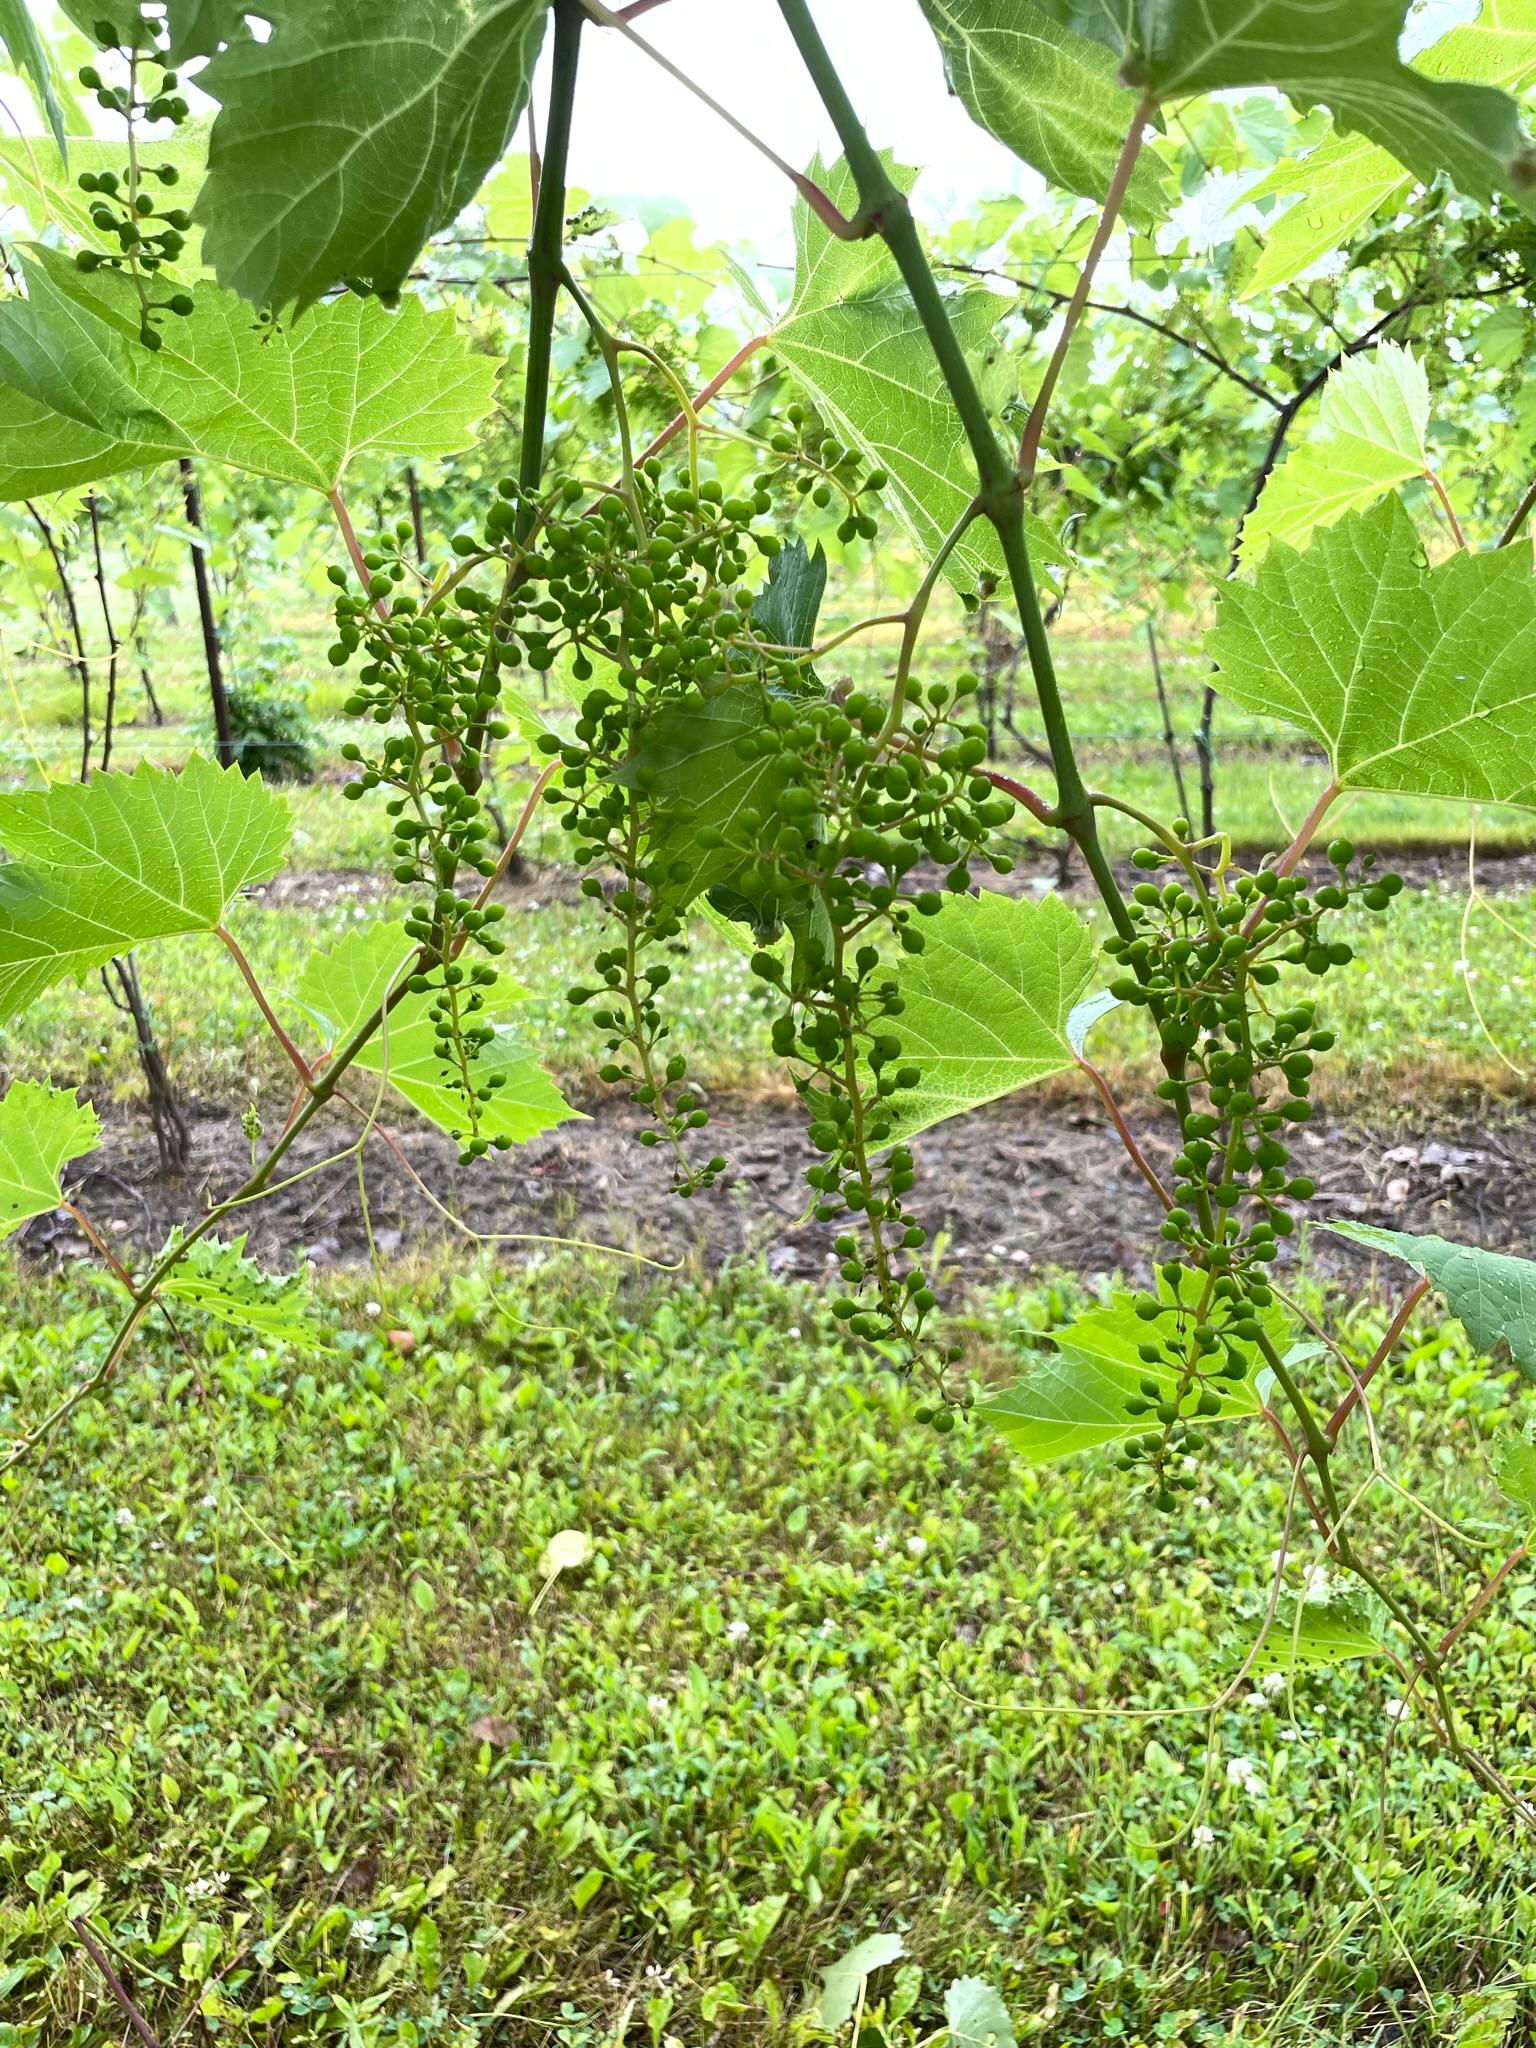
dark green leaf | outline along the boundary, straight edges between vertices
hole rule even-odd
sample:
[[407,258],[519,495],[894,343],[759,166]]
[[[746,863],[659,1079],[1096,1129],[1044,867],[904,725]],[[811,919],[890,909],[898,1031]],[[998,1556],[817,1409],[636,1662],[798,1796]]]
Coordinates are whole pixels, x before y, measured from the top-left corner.
[[1536,1262],[1453,1243],[1436,1236],[1416,1236],[1350,1220],[1327,1224],[1331,1231],[1367,1248],[1402,1260],[1431,1281],[1481,1353],[1493,1355],[1503,1343],[1525,1377],[1536,1380]]
[[339,281],[360,281],[387,295],[398,290],[425,242],[467,206],[507,146],[527,98],[550,0],[264,0],[270,36],[236,41],[205,68],[197,83],[221,103],[210,142],[208,176],[197,203],[208,258],[220,280],[257,305],[306,305]]
[[811,554],[802,538],[796,537],[771,560],[767,581],[753,601],[751,615],[753,631],[769,644],[796,649],[808,649],[814,645],[817,620],[827,580],[827,558],[821,545]]

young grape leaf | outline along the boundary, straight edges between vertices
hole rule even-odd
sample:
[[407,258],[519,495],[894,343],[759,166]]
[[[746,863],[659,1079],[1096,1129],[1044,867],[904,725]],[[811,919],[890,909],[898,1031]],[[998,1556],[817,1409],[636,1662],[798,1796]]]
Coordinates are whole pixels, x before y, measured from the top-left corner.
[[809,649],[814,645],[817,620],[827,581],[828,566],[824,548],[819,543],[813,555],[808,551],[803,538],[797,537],[770,561],[767,580],[752,602],[751,620],[754,633],[768,644],[796,649]]
[[1366,1594],[1334,1592],[1325,1600],[1282,1596],[1249,1671],[1255,1677],[1270,1671],[1289,1672],[1386,1655],[1388,1650],[1381,1639],[1382,1621],[1380,1606]]
[[[1360,134],[1332,131],[1306,157],[1283,159],[1266,178],[1243,195],[1247,202],[1272,194],[1302,194],[1301,199],[1268,227],[1260,262],[1238,297],[1251,301],[1274,291],[1338,248],[1408,185],[1401,164],[1391,153]],[[1453,28],[1412,59],[1414,68],[1433,78],[1464,80],[1521,94],[1536,78],[1536,17],[1529,0],[1483,0],[1476,21]]]
[[1010,2015],[996,1988],[981,1978],[963,1977],[952,1981],[945,1991],[944,2008],[948,2029],[948,2048],[1016,2048],[1016,2037]]
[[1496,1439],[1493,1452],[1493,1468],[1496,1481],[1503,1494],[1520,1512],[1527,1528],[1536,1529],[1536,1444],[1528,1430],[1524,1435],[1506,1430]]
[[313,1316],[313,1305],[302,1274],[280,1277],[267,1275],[245,1253],[246,1235],[225,1243],[213,1237],[198,1239],[156,1289],[157,1296],[238,1330],[317,1351],[326,1351]]
[[837,1961],[821,1968],[822,1986],[817,2017],[823,2027],[834,2031],[844,2026],[851,2017],[857,2003],[860,1987],[873,1972],[900,1958],[905,1953],[903,1939],[897,1934],[875,1934],[864,1939]]
[[1517,1367],[1529,1379],[1536,1380],[1536,1262],[1449,1242],[1437,1236],[1412,1235],[1354,1221],[1328,1222],[1327,1229],[1367,1248],[1402,1260],[1432,1283],[1481,1353],[1491,1354],[1504,1342]]
[[786,773],[780,755],[742,759],[736,743],[763,730],[768,716],[768,698],[760,684],[745,681],[664,709],[646,725],[638,750],[620,773],[624,782],[642,782],[657,811],[650,857],[675,869],[667,888],[680,907],[704,891],[735,880],[745,860],[740,850],[701,844],[700,831],[746,837],[737,829],[741,812],[750,806],[768,815],[782,789]]
[[32,1081],[14,1081],[0,1100],[0,1237],[6,1236],[32,1217],[50,1212],[61,1203],[60,1173],[64,1164],[94,1149],[101,1135],[95,1109],[78,1101],[74,1089],[56,1089]]
[[1397,496],[1317,531],[1304,555],[1276,541],[1251,583],[1224,583],[1209,644],[1222,692],[1247,710],[1300,726],[1328,750],[1337,787],[1536,806],[1536,580],[1529,541],[1479,554],[1459,551],[1443,563],[1428,565],[1407,510]]
[[[995,1399],[978,1405],[978,1418],[991,1424],[1028,1463],[1044,1464],[1143,1433],[1149,1426],[1146,1414],[1129,1414],[1126,1403],[1138,1399],[1142,1380],[1156,1381],[1161,1399],[1173,1394],[1179,1377],[1171,1365],[1145,1363],[1137,1353],[1153,1328],[1134,1314],[1133,1297],[1119,1293],[1107,1307],[1095,1309],[1050,1334],[1055,1349],[1035,1351],[1027,1377]],[[1246,1380],[1221,1383],[1221,1408],[1212,1421],[1232,1420],[1259,1413],[1263,1405],[1256,1381],[1263,1362],[1257,1349],[1234,1339],[1233,1347],[1251,1367]],[[1289,1331],[1273,1309],[1262,1317],[1277,1348],[1285,1349]]]
[[[976,478],[968,444],[915,307],[880,239],[841,241],[799,200],[795,206],[796,280],[790,308],[774,331],[774,345],[835,430],[887,473],[889,498],[924,558],[935,554],[976,493]],[[978,519],[948,559],[952,582],[970,591],[985,577],[1005,581],[1001,551],[991,526]],[[986,352],[1004,303],[983,290],[953,295],[947,309],[961,345],[973,359]],[[1043,521],[1030,517],[1027,534],[1039,582],[1056,588],[1049,565],[1066,563],[1067,551]],[[844,160],[828,167],[817,158],[809,173],[846,213],[858,211],[857,189]],[[915,173],[886,161],[896,183],[909,190]]]
[[[1118,82],[1113,61],[1101,46],[1064,29],[1031,0],[919,0],[943,52],[949,85],[978,124],[1057,187],[1103,202],[1139,101],[1136,94]],[[1123,210],[1133,224],[1150,225],[1160,214],[1164,179],[1151,157],[1142,157],[1135,170]]]
[[1096,947],[1088,929],[1059,896],[1049,895],[1036,902],[987,892],[949,898],[938,914],[917,924],[925,942],[922,953],[900,955],[891,968],[904,1004],[897,1027],[903,1059],[921,1068],[919,1086],[895,1096],[897,1134],[904,1140],[923,1129],[1073,1066],[1075,1060],[1067,1023],[1094,976]]
[[1443,171],[1460,190],[1483,201],[1506,189],[1527,205],[1533,168],[1514,99],[1498,89],[1458,79],[1425,76],[1403,62],[1398,49],[1410,0],[1186,0],[1037,0],[1055,21],[1110,48],[1126,83],[1163,102],[1236,88],[1278,88],[1302,111],[1326,103],[1339,123],[1371,137],[1426,185]]
[[1272,474],[1242,531],[1243,562],[1255,564],[1274,539],[1304,550],[1315,529],[1336,523],[1344,514],[1375,502],[1389,489],[1426,472],[1430,395],[1424,365],[1409,348],[1387,344],[1348,360],[1329,376],[1323,391],[1313,432]]
[[138,340],[141,315],[131,281],[115,272],[80,273],[62,251],[36,248],[24,262],[28,294],[0,304],[0,447],[22,438],[13,401],[42,406],[117,445],[98,474],[184,455],[199,456],[328,492],[340,482],[353,458],[364,452],[401,457],[447,453],[465,446],[490,405],[496,362],[471,350],[449,311],[430,312],[414,298],[393,315],[352,295],[316,308],[280,332],[258,322],[240,298],[206,284],[197,289],[193,313],[163,322],[161,349],[150,354]]
[[27,0],[0,0],[0,35],[14,70],[28,79],[38,104],[44,113],[60,152],[66,152],[68,145],[63,111],[47,49],[39,33]]
[[420,0],[264,0],[269,36],[235,41],[200,73],[197,84],[221,104],[210,141],[208,176],[196,206],[208,257],[221,282],[258,306],[307,305],[337,282],[359,280],[385,295],[396,293],[428,237],[454,220],[506,149],[525,104],[550,0],[456,0],[452,6],[423,6]]
[[287,805],[259,780],[194,756],[179,774],[145,763],[132,773],[99,774],[87,785],[61,784],[44,791],[0,795],[0,842],[10,859],[0,869],[0,1022],[21,1013],[41,990],[71,975],[74,979],[149,940],[214,930],[241,889],[273,878],[281,866],[292,830]]
[[[566,1121],[581,1118],[503,1019],[527,999],[527,992],[505,976],[484,991],[483,1019],[496,1027],[496,1035],[470,1063],[470,1078],[476,1088],[493,1085],[497,1092],[479,1108],[478,1133],[493,1142],[522,1143]],[[380,1078],[437,1127],[454,1135],[470,1127],[460,1074],[437,1056],[430,994],[407,994],[392,1007],[387,1020],[354,1061],[361,1077],[350,1093],[362,1108],[371,1110],[377,1091],[362,1075]],[[334,949],[311,957],[297,988],[297,999],[321,1027],[328,1048],[344,1042],[375,1011],[416,955],[401,925],[378,923],[350,931]]]

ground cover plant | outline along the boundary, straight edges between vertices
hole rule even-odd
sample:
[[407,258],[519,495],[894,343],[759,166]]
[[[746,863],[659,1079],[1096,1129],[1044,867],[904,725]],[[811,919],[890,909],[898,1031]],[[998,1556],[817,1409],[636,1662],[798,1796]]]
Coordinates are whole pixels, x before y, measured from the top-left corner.
[[[289,1258],[322,1210],[391,1291],[365,1162],[375,1157],[466,1247],[609,1237],[579,1203],[503,1214],[507,1176],[537,1175],[604,1090],[633,1146],[626,1172],[687,1217],[728,1210],[743,1164],[725,1087],[794,1101],[810,1160],[782,1211],[828,1286],[817,1350],[923,1448],[970,1447],[949,1498],[996,1482],[995,1439],[1026,1470],[1090,1452],[1141,1544],[1179,1546],[1191,1516],[1231,1508],[1249,1563],[1221,1577],[1220,1678],[1185,1660],[1181,1710],[1215,1736],[1239,1707],[1319,1683],[1358,1713],[1393,1673],[1365,1901],[1390,1930],[1405,1877],[1385,1824],[1400,1721],[1486,1829],[1536,1820],[1487,1649],[1520,1585],[1536,1462],[1508,1369],[1536,1376],[1531,1263],[1442,1226],[1448,1197],[1338,1200],[1332,1118],[1389,1071],[1523,1099],[1535,621],[1526,308],[1536,167],[1519,100],[1536,75],[1536,12],[1490,0],[1465,20],[1387,0],[1082,6],[922,0],[954,93],[1052,191],[940,234],[920,227],[902,151],[878,150],[804,0],[777,10],[842,152],[797,170],[727,110],[794,199],[795,273],[780,303],[661,223],[650,288],[568,162],[586,43],[605,35],[648,66],[647,1],[493,0],[318,6],[122,5],[67,7],[67,33],[12,5],[0,29],[52,130],[4,150],[17,234],[0,311],[0,469],[8,613],[35,621],[12,680],[18,787],[0,794],[0,1005],[11,1082],[0,1102],[0,1222],[101,1268],[46,1326],[69,1357],[11,1378],[0,1472],[19,1519],[146,1385],[163,1344],[217,1439],[231,1372],[308,1354],[323,1396],[416,1355],[408,1317],[384,1349],[348,1339]],[[465,2039],[527,2018],[465,1933],[450,1994],[425,1876],[395,1918],[330,1913],[273,1849],[311,1947],[368,1925],[391,1962],[363,2004],[326,1971],[276,1969],[287,1925],[226,1950],[21,1847],[33,1896],[13,1977],[40,2040],[90,1990],[124,2026]],[[904,1903],[806,1921],[787,1977],[694,1970],[686,2025],[887,2033],[1009,2038],[995,1947],[957,1941],[952,1985],[886,1984]],[[1023,1161],[1093,1225],[1058,1244],[1096,1283],[1044,1315],[966,1291],[956,1218],[979,1235],[996,1198],[976,1145],[1028,1088]],[[1456,1398],[1505,1502],[1426,1479],[1381,1397],[1427,1329],[1434,1352],[1476,1361]],[[1440,1950],[1387,2010],[1357,1964],[1350,2026],[1516,2025],[1502,1958]],[[1091,2022],[1229,2039],[1251,1995],[1293,2012],[1270,1967]],[[539,2027],[665,2037],[672,1995],[615,1964]],[[178,1181],[196,1143],[175,1076],[239,1102],[241,1169]],[[150,1195],[103,1137],[98,1103],[142,1084],[165,1172]],[[18,1567],[17,1700],[35,1697],[30,1611],[71,1566],[62,1542]],[[1434,818],[1473,817],[1486,861],[1448,903]],[[755,1966],[777,1921],[762,1890],[711,1937]],[[1210,1829],[1161,1735],[1168,1840]],[[585,1533],[553,1528],[533,1609],[588,1559]],[[807,2004],[808,1941],[833,1923],[858,1944]],[[1044,1976],[1023,1987],[1039,2032],[1073,2025]],[[1070,628],[1088,590],[1120,626],[1085,648]],[[578,1917],[617,1879],[599,1856],[571,1878]],[[1425,960],[1449,975],[1465,1046],[1434,1041],[1446,1008]],[[1318,1289],[1368,1269],[1383,1315]],[[359,871],[330,902],[304,894],[304,867]],[[1272,1444],[1276,1485],[1248,1499],[1255,1430]],[[580,1294],[524,1315],[531,1356]],[[161,629],[183,668],[161,694],[148,650]],[[549,44],[530,151],[508,156]],[[673,1885],[661,1915],[679,1940],[699,1909]],[[1198,219],[1241,202],[1254,217],[1219,240]],[[588,1946],[637,1940],[602,1905]],[[149,1981],[157,1941],[194,1993]],[[68,698],[22,700],[50,658]],[[1318,1907],[1340,1946],[1360,1899]],[[302,591],[302,637],[263,601]],[[590,1838],[575,1812],[559,1821],[564,1863]],[[458,1402],[465,1382],[426,1375],[421,1400]],[[406,1599],[434,1613],[431,1575],[407,1569]],[[1126,1845],[1157,1883],[1164,1838]],[[193,661],[204,740],[186,750]],[[207,1597],[239,1598],[215,1551]],[[1491,1153],[1447,1157],[1442,1191]],[[1488,891],[1489,847],[1516,881]]]

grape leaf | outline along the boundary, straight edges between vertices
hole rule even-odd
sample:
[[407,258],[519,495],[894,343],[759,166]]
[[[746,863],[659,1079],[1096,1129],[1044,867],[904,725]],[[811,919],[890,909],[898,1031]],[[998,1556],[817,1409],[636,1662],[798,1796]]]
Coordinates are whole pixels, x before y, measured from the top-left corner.
[[873,1972],[900,1958],[905,1953],[903,1939],[897,1934],[875,1934],[864,1939],[837,1961],[823,1967],[818,2016],[823,2027],[833,2030],[840,2029],[851,2017],[857,2003],[860,1987]]
[[35,97],[46,117],[59,151],[65,152],[68,146],[63,112],[47,50],[35,24],[27,0],[0,0],[0,34],[14,70],[29,80]]
[[[919,0],[943,52],[949,85],[978,124],[1058,187],[1103,202],[1138,104],[1137,95],[1117,81],[1113,62],[1101,46],[1064,30],[1031,0]],[[1160,214],[1164,180],[1154,161],[1144,156],[1135,169],[1123,211],[1133,224],[1150,225]]]
[[1057,22],[1110,48],[1126,82],[1161,102],[1239,88],[1276,87],[1302,110],[1326,103],[1337,121],[1370,137],[1427,185],[1443,171],[1459,189],[1480,200],[1509,189],[1527,206],[1534,170],[1514,100],[1501,90],[1461,79],[1425,76],[1402,61],[1398,46],[1410,0],[1205,0],[1037,0]]
[[785,769],[778,753],[744,761],[737,752],[737,742],[763,728],[767,720],[768,696],[760,684],[745,681],[665,708],[646,724],[639,747],[619,775],[626,784],[642,779],[657,812],[649,858],[676,867],[667,891],[681,907],[705,890],[733,881],[743,865],[743,853],[728,846],[706,847],[699,842],[701,828],[748,840],[739,827],[740,814],[750,806],[768,815],[784,785]]
[[983,1979],[964,1977],[952,1981],[945,1991],[944,2008],[948,2029],[948,2048],[1016,2048],[1016,2037],[1010,2015],[997,1990]]
[[339,281],[358,280],[385,294],[396,293],[428,237],[454,220],[506,149],[527,97],[550,0],[455,0],[453,5],[422,6],[421,0],[264,0],[270,36],[236,40],[200,73],[197,84],[221,103],[210,141],[208,175],[197,205],[209,260],[222,282],[256,305],[306,305]]
[[1453,1243],[1433,1235],[1419,1236],[1352,1221],[1334,1221],[1324,1227],[1353,1242],[1404,1261],[1431,1282],[1481,1353],[1493,1354],[1502,1342],[1525,1377],[1536,1381],[1536,1262]]
[[803,539],[798,536],[771,559],[767,580],[752,601],[751,620],[755,635],[771,645],[805,650],[814,646],[816,625],[827,580],[827,557],[820,543],[813,554],[809,552]]
[[948,899],[938,914],[919,923],[925,946],[921,954],[903,954],[891,969],[904,1005],[897,1026],[903,1057],[922,1069],[919,1086],[894,1097],[900,1139],[1072,1066],[1075,1056],[1066,1025],[1093,977],[1096,949],[1088,929],[1058,895],[1035,902],[987,892]]
[[301,1345],[309,1351],[326,1351],[313,1316],[313,1305],[301,1274],[284,1277],[268,1276],[245,1253],[246,1235],[225,1244],[213,1236],[197,1240],[157,1287],[156,1295],[238,1330],[260,1335],[270,1341]]
[[1528,1430],[1524,1435],[1506,1430],[1496,1439],[1493,1452],[1493,1468],[1497,1484],[1507,1499],[1521,1512],[1527,1527],[1536,1528],[1536,1444]]
[[[70,138],[67,163],[56,146],[43,138],[28,136],[0,138],[0,178],[7,200],[18,209],[33,232],[40,235],[51,225],[71,242],[96,247],[102,237],[90,217],[90,207],[99,200],[78,188],[78,174],[109,169],[121,172],[126,158],[123,144],[90,135]],[[178,173],[175,203],[187,206],[201,183],[207,147],[208,123],[189,121],[172,135],[155,141],[149,161],[172,165]],[[158,276],[173,284],[200,275],[200,232],[194,228],[187,230],[183,252],[174,263],[163,263]]]
[[30,1218],[53,1211],[63,1199],[59,1175],[64,1164],[90,1151],[99,1143],[100,1129],[95,1109],[78,1101],[74,1089],[56,1089],[38,1083],[17,1079],[0,1099],[0,1238],[9,1234]]
[[67,417],[0,383],[0,503],[51,494],[77,485],[90,483],[143,463],[148,457],[114,437]]
[[1315,530],[1375,501],[1394,486],[1424,473],[1429,463],[1426,442],[1430,411],[1428,380],[1422,363],[1409,348],[1389,343],[1344,362],[1325,382],[1314,430],[1271,475],[1242,531],[1243,562],[1253,564],[1276,537],[1302,549]]
[[1335,1592],[1328,1599],[1296,1599],[1288,1594],[1281,1597],[1250,1669],[1251,1674],[1328,1666],[1388,1654],[1381,1637],[1381,1610],[1376,1602],[1364,1594]]
[[[994,1427],[1031,1464],[1044,1464],[1142,1433],[1149,1427],[1147,1417],[1127,1413],[1126,1401],[1137,1398],[1142,1380],[1156,1381],[1163,1399],[1177,1388],[1177,1373],[1168,1363],[1148,1364],[1140,1359],[1137,1348],[1148,1340],[1150,1326],[1134,1314],[1133,1297],[1118,1293],[1107,1307],[1095,1309],[1050,1334],[1056,1348],[1036,1351],[1027,1377],[995,1399],[978,1405],[977,1416]],[[1235,1340],[1233,1347],[1250,1366],[1248,1379],[1220,1384],[1221,1409],[1212,1421],[1232,1420],[1261,1412],[1262,1403],[1255,1381],[1263,1363],[1257,1349]],[[1288,1340],[1284,1322],[1271,1309],[1263,1318],[1278,1349]]]
[[[163,322],[163,346],[151,355],[138,340],[140,316],[131,281],[112,272],[81,274],[64,252],[37,248],[24,262],[29,293],[0,303],[0,446],[9,447],[19,471],[31,455],[24,428],[43,429],[37,458],[50,461],[58,436],[26,408],[44,407],[100,438],[102,474],[183,455],[198,456],[330,492],[359,453],[418,457],[463,448],[490,405],[496,362],[471,350],[448,311],[430,312],[413,298],[394,315],[353,295],[314,309],[280,333],[260,324],[238,297],[204,284],[190,315]],[[7,495],[26,495],[27,477],[6,479]]]
[[1427,565],[1410,516],[1394,495],[1373,509],[1317,531],[1305,555],[1275,542],[1251,584],[1225,583],[1208,648],[1218,668],[1217,686],[1244,709],[1303,727],[1329,752],[1337,787],[1536,806],[1536,587],[1529,541],[1481,554],[1459,551],[1441,564]]
[[[774,331],[774,346],[835,429],[887,473],[891,504],[925,558],[932,558],[975,495],[976,479],[968,444],[913,302],[881,240],[841,241],[799,200],[795,206],[796,280],[790,307]],[[948,559],[951,580],[969,591],[985,578],[1006,582],[1000,546],[990,525],[978,519]],[[953,295],[947,309],[961,344],[974,359],[987,348],[1004,303],[983,290]],[[1048,563],[1064,564],[1068,553],[1044,522],[1032,516],[1026,523],[1038,581],[1055,589]],[[857,188],[844,160],[828,168],[816,159],[809,174],[846,213],[858,212]],[[886,161],[896,183],[909,190],[915,173]]]
[[99,774],[87,785],[59,784],[45,791],[0,794],[0,842],[10,859],[0,870],[0,1022],[21,1013],[41,990],[71,975],[75,978],[148,940],[214,930],[241,888],[271,879],[281,867],[291,830],[287,804],[255,778],[194,756],[179,774],[145,763],[132,773]]
[[[485,990],[482,1019],[496,1026],[496,1035],[477,1055],[469,1071],[477,1089],[502,1077],[493,1098],[480,1106],[479,1133],[488,1139],[520,1143],[580,1116],[504,1021],[506,1014],[528,999],[526,991],[505,976]],[[331,951],[311,957],[298,986],[296,998],[322,1028],[328,1048],[345,1041],[375,1011],[415,956],[415,949],[400,925],[380,923],[352,930]],[[448,1068],[436,1053],[431,994],[406,995],[394,1005],[386,1022],[356,1058],[356,1069],[380,1078],[437,1127],[454,1135],[468,1129],[468,1115],[456,1068]],[[371,1109],[375,1090],[360,1079],[353,1099]]]
[[211,57],[222,43],[235,40],[241,33],[247,8],[244,0],[168,0],[167,17],[170,62],[179,65],[199,56]]
[[[1392,154],[1361,135],[1332,131],[1303,159],[1283,159],[1261,183],[1246,190],[1246,201],[1273,193],[1304,195],[1268,230],[1260,262],[1239,296],[1250,301],[1291,280],[1345,242],[1406,186],[1402,166]],[[1519,94],[1536,79],[1536,15],[1529,0],[1483,0],[1476,21],[1453,28],[1413,59],[1415,68],[1434,78],[1465,80]]]

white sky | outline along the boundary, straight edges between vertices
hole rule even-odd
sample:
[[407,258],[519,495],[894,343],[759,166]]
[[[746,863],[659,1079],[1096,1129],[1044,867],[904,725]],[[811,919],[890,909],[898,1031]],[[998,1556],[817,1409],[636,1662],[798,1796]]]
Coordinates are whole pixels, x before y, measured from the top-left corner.
[[[698,240],[750,242],[766,261],[787,256],[792,189],[783,176],[616,31],[590,30],[583,37],[570,180],[610,203],[626,194],[677,198],[698,225]],[[1018,189],[1031,174],[977,127],[948,92],[939,50],[915,0],[819,0],[817,21],[876,146],[893,148],[900,160],[924,167],[919,201],[928,215]],[[635,23],[637,31],[700,83],[791,163],[802,167],[818,148],[829,158],[841,152],[773,0],[671,0]],[[545,98],[540,77],[535,104]]]

